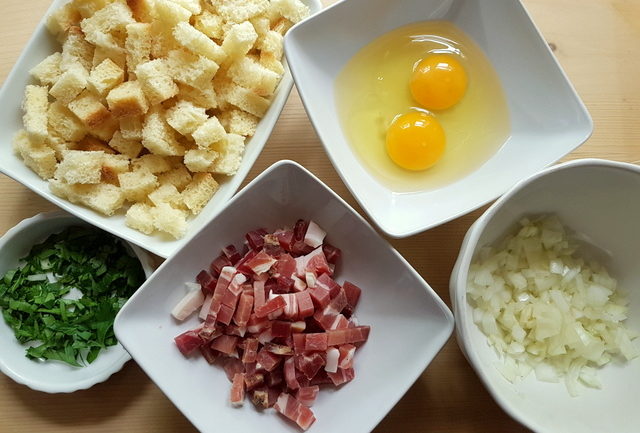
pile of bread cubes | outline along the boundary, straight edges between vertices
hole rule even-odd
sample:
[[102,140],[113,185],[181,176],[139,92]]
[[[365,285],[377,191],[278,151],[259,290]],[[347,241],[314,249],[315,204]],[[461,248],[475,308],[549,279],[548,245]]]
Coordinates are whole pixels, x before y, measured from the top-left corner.
[[126,225],[149,235],[157,231],[179,239],[186,232],[188,216],[198,214],[217,190],[222,177],[235,174],[241,164],[246,138],[254,134],[260,118],[264,116],[283,73],[283,35],[292,25],[308,15],[309,9],[299,0],[72,0],[49,17],[46,25],[62,45],[62,51],[52,54],[30,71],[40,85],[27,85],[23,106],[23,129],[14,137],[14,149],[27,166],[49,182],[50,190],[56,195],[109,216],[126,209]]

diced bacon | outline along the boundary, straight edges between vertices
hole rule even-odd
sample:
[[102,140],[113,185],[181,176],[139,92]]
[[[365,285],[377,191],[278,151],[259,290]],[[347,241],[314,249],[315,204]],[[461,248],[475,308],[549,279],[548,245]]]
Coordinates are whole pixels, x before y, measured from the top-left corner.
[[247,281],[247,277],[243,274],[242,273],[238,273],[236,274],[235,274],[228,286],[227,290],[231,292],[235,295],[239,295],[243,288],[242,285]]
[[171,312],[171,315],[178,320],[182,321],[190,315],[197,309],[202,306],[205,299],[205,296],[202,291],[198,289],[199,290],[192,290],[185,295],[176,305]]
[[[239,295],[233,292],[227,288],[224,293],[222,298],[221,301],[222,304],[234,309],[236,308],[237,302],[239,298]],[[241,274],[236,274],[239,275],[243,275]]]
[[281,296],[278,296],[268,301],[263,305],[255,310],[255,316],[259,318],[266,317],[270,313],[274,312],[285,307],[286,304],[284,300]]
[[[332,274],[332,272],[329,266],[321,247],[318,247],[308,254],[304,256],[305,262],[304,272],[312,272],[318,275],[325,273]],[[305,274],[299,276],[303,277]]]
[[333,373],[337,372],[340,354],[339,350],[334,347],[329,347],[326,352],[326,358],[325,371],[330,372],[328,373]]
[[259,280],[257,279],[253,281],[254,299],[254,311],[264,305],[265,301],[265,284],[266,280]]
[[186,356],[190,354],[203,344],[204,342],[199,335],[199,330],[197,327],[196,329],[187,331],[181,334],[174,338],[175,343],[178,348],[183,355]]
[[359,326],[354,328],[340,329],[327,331],[327,344],[330,346],[337,346],[350,343],[356,343],[365,342],[368,338],[370,330],[370,326]]
[[347,327],[351,328],[359,326],[359,322],[356,316],[352,315],[349,319],[349,326]]
[[284,318],[291,319],[297,318],[298,314],[298,310],[297,299],[294,294],[284,294],[280,295],[284,300],[286,305],[283,310],[283,314]]
[[275,336],[273,336],[270,328],[268,328],[264,330],[257,336],[258,342],[264,345],[264,344],[273,340]]
[[340,314],[338,314],[335,318],[333,322],[329,327],[330,330],[341,329],[345,329],[349,327],[349,322],[344,315]]
[[[315,306],[322,311],[325,307],[329,304],[331,300],[329,291],[323,288],[316,284],[316,286],[308,291]],[[316,283],[319,281],[317,279]]]
[[252,275],[253,273],[252,269],[247,266],[246,267],[246,262],[250,260],[257,255],[258,251],[254,250],[248,250],[242,258],[236,265],[238,271],[243,273],[246,275]]
[[235,313],[233,320],[240,327],[246,327],[250,317],[254,304],[253,293],[249,292],[243,292],[240,297]]
[[294,230],[275,230],[274,235],[277,239],[281,247],[288,251],[291,251],[292,245],[294,241]]
[[265,378],[265,383],[270,387],[277,387],[284,383],[284,373],[283,368],[276,368],[267,374]]
[[310,221],[308,226],[303,240],[305,244],[309,245],[310,247],[315,248],[321,246],[326,235],[325,231],[313,221]]
[[272,321],[278,318],[283,314],[284,310],[284,308],[280,308],[272,312],[267,315],[267,318]]
[[241,256],[237,250],[234,245],[228,245],[222,249],[222,254],[230,261],[231,265],[235,265],[241,258]]
[[216,258],[210,265],[210,269],[214,277],[215,277],[219,276],[223,268],[229,266],[233,266],[232,262],[224,255],[222,254]]
[[238,337],[236,336],[222,335],[212,340],[210,347],[213,349],[226,354],[230,354],[234,352],[236,348]]
[[300,278],[304,278],[306,273],[306,266],[307,260],[306,256],[300,256],[295,258],[296,266],[295,275]]
[[328,346],[327,345],[327,333],[310,333],[305,335],[305,351],[326,351]]
[[244,381],[246,390],[250,390],[263,385],[265,381],[265,375],[261,373],[250,373],[246,372],[244,375]]
[[215,323],[216,317],[222,303],[222,299],[229,285],[237,271],[234,267],[230,266],[225,266],[222,270],[218,279],[214,293],[213,298],[208,316],[206,321],[211,321],[211,318],[209,318],[211,315]]
[[233,335],[238,336],[243,338],[247,331],[246,327],[239,327],[235,325],[229,324],[231,325],[227,325],[224,329],[224,333],[227,335]]
[[315,287],[316,281],[316,275],[312,272],[307,272],[309,271],[305,272],[305,280],[307,287],[311,288]]
[[355,353],[356,347],[351,344],[346,344],[338,347],[340,354],[338,366],[343,369],[353,368],[353,358]]
[[202,270],[196,277],[197,284],[200,284],[201,290],[205,296],[213,292],[217,283],[217,279],[208,272],[206,270]]
[[270,352],[278,355],[287,356],[292,356],[294,353],[292,348],[286,345],[277,344],[269,342],[265,342],[267,343],[264,343],[264,349]]
[[316,281],[316,285],[328,291],[329,295],[332,299],[337,296],[340,290],[341,286],[326,273],[319,276]]
[[309,408],[300,404],[295,398],[288,394],[282,392],[274,406],[277,411],[292,421],[298,424],[298,426],[304,430],[307,430],[312,425],[315,420],[313,413]]
[[[280,288],[278,287],[278,283],[276,278],[268,278],[265,284],[265,293],[269,294],[269,295],[273,294],[277,294],[280,293]],[[284,293],[287,290],[283,290]]]
[[304,321],[297,321],[295,322],[291,322],[291,333],[303,333],[306,328],[306,322]]
[[259,343],[257,339],[253,338],[247,338],[244,343],[245,343],[244,351],[242,359],[242,362],[246,364],[249,363],[253,363],[257,361],[257,354]]
[[320,353],[316,352],[311,353],[297,354],[294,357],[297,369],[302,372],[307,379],[312,379],[325,364],[325,359]]
[[225,325],[229,325],[232,319],[235,312],[235,304],[233,308],[227,305],[223,304],[222,304],[219,309],[217,317],[217,321]]
[[245,389],[244,374],[240,373],[236,373],[233,378],[232,383],[230,395],[230,403],[234,406],[242,406],[244,401],[245,393]]
[[307,386],[299,388],[296,394],[296,398],[303,406],[311,407],[315,401],[319,392],[319,386],[315,385],[311,386]]
[[301,219],[297,220],[294,226],[293,233],[294,231],[294,239],[298,241],[303,241],[309,225],[309,221],[303,220],[304,219]]
[[307,283],[303,280],[295,275],[292,275],[293,285],[292,289],[296,292],[304,291],[307,287]]
[[337,263],[341,256],[341,250],[330,244],[324,242],[323,247],[323,251],[327,259],[328,263],[334,265]]
[[236,373],[243,373],[245,370],[245,366],[239,359],[231,357],[225,357],[222,365],[226,375],[229,381],[232,381]]
[[254,390],[251,398],[254,405],[265,409],[273,406],[277,400],[278,397],[281,391],[275,388],[260,387],[262,388]]
[[213,298],[213,294],[212,293],[208,295],[207,295],[202,305],[200,310],[199,317],[202,321],[206,319],[210,309]]
[[256,251],[262,249],[263,245],[264,245],[264,241],[263,237],[267,234],[266,230],[261,228],[250,232],[246,233],[245,237],[251,249]]
[[271,268],[277,261],[277,260],[263,251],[260,251],[253,257],[245,262],[245,266],[252,270],[253,274],[259,275],[263,273],[268,272]]
[[296,378],[295,362],[293,357],[288,357],[284,363],[284,375],[286,383],[288,388],[292,390],[298,389],[300,386]]
[[299,292],[294,295],[296,299],[298,310],[297,312],[298,318],[303,319],[312,316],[314,312],[314,307],[312,299],[309,290],[304,290],[306,291]]
[[253,334],[257,334],[266,329],[270,326],[270,322],[266,317],[260,318],[256,317],[255,314],[252,314],[249,319],[247,326],[247,331]]
[[349,368],[345,369],[339,368],[337,372],[333,373],[329,372],[327,374],[335,386],[341,385],[354,379],[355,377],[355,372],[353,368]]
[[271,330],[273,337],[278,338],[285,338],[291,334],[291,322],[285,321],[277,320],[272,323]]
[[296,269],[296,261],[291,255],[287,254],[283,254],[278,257],[277,262],[273,265],[272,272],[272,276],[276,278],[282,276],[290,278],[294,273]]
[[346,280],[343,286],[347,301],[347,305],[345,308],[347,315],[351,317],[358,303],[361,293],[361,289],[357,286],[347,281]]
[[270,352],[263,347],[263,348],[258,351],[257,359],[257,363],[263,368],[268,371],[272,371],[282,360],[281,357]]
[[198,347],[201,353],[205,359],[209,364],[213,364],[217,358],[218,356],[218,352],[214,351],[208,344],[204,344]]
[[321,370],[310,380],[308,386],[320,385],[329,384],[333,384],[333,381],[332,381],[324,370]]
[[307,334],[298,333],[292,335],[293,339],[294,347],[294,351],[297,353],[301,353],[305,351],[306,343],[306,335],[309,335]]
[[341,313],[343,309],[347,306],[347,298],[345,292],[343,288],[341,288],[337,295],[332,299],[327,308],[327,313],[335,315]]

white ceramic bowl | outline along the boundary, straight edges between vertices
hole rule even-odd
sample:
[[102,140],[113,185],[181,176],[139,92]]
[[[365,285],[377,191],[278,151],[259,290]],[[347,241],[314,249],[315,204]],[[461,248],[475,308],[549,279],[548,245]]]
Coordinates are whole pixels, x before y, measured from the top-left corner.
[[547,169],[521,182],[492,205],[473,225],[467,233],[451,277],[450,290],[457,325],[456,329],[458,342],[470,363],[495,399],[511,416],[537,432],[590,433],[612,432],[621,433],[637,432],[640,421],[636,395],[640,385],[640,358],[623,365],[611,363],[598,372],[603,385],[603,390],[584,389],[581,396],[570,397],[563,382],[555,384],[537,381],[533,373],[520,383],[511,384],[493,367],[498,358],[494,350],[487,343],[487,339],[473,322],[471,308],[466,301],[466,287],[469,266],[476,252],[483,246],[495,243],[514,230],[521,216],[552,213],[558,215],[564,225],[573,231],[589,246],[588,253],[595,254],[619,282],[619,287],[629,293],[630,312],[627,326],[637,332],[640,328],[640,273],[637,260],[640,255],[640,202],[637,198],[640,190],[640,166],[595,159],[573,161]]
[[[0,370],[17,382],[36,390],[52,393],[65,393],[88,388],[107,379],[121,368],[131,357],[119,343],[100,353],[97,359],[86,367],[78,368],[59,362],[36,362],[25,357],[25,347],[16,340],[12,329],[0,317]],[[76,217],[63,212],[51,212],[37,215],[22,221],[0,238],[0,275],[17,266],[21,258],[27,255],[34,245],[43,241],[50,235],[61,231],[65,228],[74,225],[90,226]],[[129,245],[139,260],[147,277],[153,273],[153,267],[149,255],[143,250],[133,245]]]
[[[255,134],[247,143],[242,163],[237,173],[222,182],[220,188],[198,216],[189,221],[187,232],[182,239],[174,240],[159,236],[149,236],[125,226],[124,214],[107,217],[81,205],[73,204],[52,194],[49,190],[48,184],[27,167],[12,150],[12,139],[16,132],[22,128],[22,117],[21,104],[23,99],[25,86],[34,82],[28,71],[50,54],[61,49],[60,45],[45,27],[45,18],[69,0],[54,0],[50,8],[41,22],[0,90],[0,171],[67,211],[88,222],[142,247],[158,255],[166,258],[186,243],[194,234],[223,209],[226,202],[237,190],[258,157],[271,133],[289,95],[293,82],[288,67],[277,89],[271,105],[266,114],[259,124]],[[312,14],[321,8],[320,0],[303,0],[310,8]]]
[[[453,219],[479,207],[498,197],[515,183],[563,157],[587,139],[593,129],[589,115],[543,39],[520,2],[512,0],[396,0],[350,0],[340,2],[292,29],[285,38],[285,52],[298,89],[310,118],[334,166],[354,196],[376,224],[391,237],[406,237]],[[478,169],[458,181],[434,190],[411,193],[395,193],[372,177],[352,150],[343,133],[335,104],[334,85],[336,77],[353,55],[377,37],[405,24],[434,19],[451,21],[469,35],[484,51],[500,77],[506,96],[511,118],[511,134],[499,151]]]
[[170,315],[171,310],[184,294],[184,282],[193,280],[200,270],[206,268],[224,246],[231,244],[239,245],[247,231],[260,227],[271,229],[294,224],[298,218],[311,218],[327,231],[329,241],[343,251],[337,274],[337,281],[351,280],[364,289],[356,313],[360,323],[371,325],[370,340],[357,351],[355,359],[356,379],[338,390],[321,392],[313,407],[317,420],[310,430],[318,432],[367,432],[373,429],[409,388],[446,342],[453,328],[453,317],[445,304],[420,276],[362,217],[318,179],[298,164],[290,161],[280,161],[265,171],[234,197],[220,214],[175,255],[168,259],[122,309],[116,319],[115,331],[118,338],[142,368],[194,425],[203,432],[223,431],[272,433],[297,430],[272,410],[261,412],[248,403],[242,408],[232,408],[228,402],[230,385],[220,366],[210,366],[202,357],[184,358],[174,345],[174,337],[200,322],[195,316],[179,324]]

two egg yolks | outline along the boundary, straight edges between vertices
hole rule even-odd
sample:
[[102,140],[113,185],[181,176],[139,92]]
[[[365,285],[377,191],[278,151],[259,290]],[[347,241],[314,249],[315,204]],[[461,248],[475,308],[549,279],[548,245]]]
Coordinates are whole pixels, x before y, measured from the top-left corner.
[[[443,155],[446,143],[445,135],[441,126],[434,116],[418,111],[414,111],[396,117],[387,131],[386,144],[387,153],[394,163],[407,170],[418,171],[427,169],[434,165]],[[428,110],[445,110],[457,104],[464,96],[467,86],[467,75],[461,64],[451,55],[435,54],[427,57],[418,63],[415,68],[410,83],[410,88],[413,98],[423,107]]]

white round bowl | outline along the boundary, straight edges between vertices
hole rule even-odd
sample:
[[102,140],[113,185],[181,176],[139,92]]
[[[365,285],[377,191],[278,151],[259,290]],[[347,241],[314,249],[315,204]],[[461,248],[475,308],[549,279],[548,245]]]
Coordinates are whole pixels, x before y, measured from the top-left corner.
[[596,254],[599,260],[619,282],[619,287],[628,292],[630,301],[628,327],[636,332],[640,330],[640,267],[637,262],[640,255],[640,196],[640,167],[630,164],[594,159],[585,159],[570,162],[549,168],[517,184],[507,193],[493,204],[470,228],[463,242],[458,259],[451,276],[450,289],[456,323],[457,340],[466,357],[498,404],[515,419],[537,432],[590,433],[612,432],[630,433],[639,431],[640,413],[637,409],[637,391],[640,387],[640,358],[624,364],[613,362],[598,371],[604,388],[600,390],[585,388],[579,397],[570,397],[563,383],[548,383],[538,381],[533,373],[520,382],[511,384],[494,368],[499,359],[493,348],[488,345],[486,337],[473,322],[472,311],[466,299],[466,287],[469,266],[476,252],[485,245],[493,244],[512,232],[521,217],[527,215],[554,214],[585,243],[590,255]]
[[[13,330],[0,317],[0,370],[15,381],[36,390],[51,393],[65,393],[88,388],[107,379],[114,373],[120,370],[131,357],[127,351],[119,344],[102,351],[94,362],[82,368],[75,367],[59,362],[41,362],[28,359],[25,355],[25,347],[16,340]],[[91,226],[78,218],[63,212],[40,213],[22,221],[8,231],[0,239],[0,275],[17,266],[21,258],[27,255],[33,245],[43,241],[50,235],[72,225]],[[140,261],[147,278],[154,272],[149,254],[132,244],[128,244]]]

